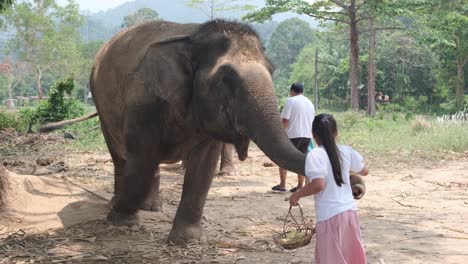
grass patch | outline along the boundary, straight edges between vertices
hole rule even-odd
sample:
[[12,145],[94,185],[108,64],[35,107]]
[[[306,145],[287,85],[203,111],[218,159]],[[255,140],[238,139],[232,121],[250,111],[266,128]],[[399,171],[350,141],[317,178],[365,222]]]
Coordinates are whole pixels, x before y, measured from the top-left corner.
[[0,129],[3,129],[12,128],[18,131],[22,131],[25,129],[25,125],[20,116],[18,112],[5,110],[0,110]]
[[70,150],[87,151],[107,151],[107,147],[101,130],[99,125],[100,125],[98,117],[78,123],[69,126],[54,133],[61,133],[63,134],[68,133],[76,137],[74,140],[70,141],[70,144],[65,147]]
[[[85,121],[79,122],[53,132],[59,134],[64,135],[66,132],[76,137],[74,140],[68,141],[71,143],[65,146],[60,146],[61,149],[65,148],[66,149],[81,151],[107,151],[107,147],[100,127],[99,117],[95,117]],[[94,113],[97,110],[93,107],[88,107],[86,110],[86,114]]]
[[350,145],[368,154],[374,154],[386,160],[391,160],[395,158],[402,159],[406,159],[417,156],[423,158],[436,158],[441,156],[445,153],[463,153],[468,151],[468,122],[460,123],[447,123],[435,122],[435,119],[420,116],[413,118],[409,118],[405,115],[392,113],[386,114],[381,114],[374,117],[367,117],[362,113],[343,112],[345,113],[332,113],[337,119],[339,130],[339,142]]
[[[447,120],[435,117],[415,116],[402,113],[380,113],[374,117],[366,117],[364,113],[346,112],[338,112],[320,111],[332,113],[337,119],[339,130],[339,141],[344,144],[351,145],[364,153],[369,159],[379,159],[383,162],[389,163],[395,161],[411,164],[417,158],[432,160],[436,158],[443,159],[449,154],[468,153],[468,119],[464,116],[455,120],[446,118]],[[56,145],[51,148],[63,150],[97,152],[108,152],[99,124],[99,118],[94,118],[89,120],[75,124],[53,132],[60,135],[67,133],[74,135],[76,139],[70,140],[68,145]],[[19,131],[24,132],[28,126],[21,120],[19,113],[11,111],[0,111],[0,128],[13,128]],[[95,111],[94,107],[90,107],[85,111],[90,113]]]

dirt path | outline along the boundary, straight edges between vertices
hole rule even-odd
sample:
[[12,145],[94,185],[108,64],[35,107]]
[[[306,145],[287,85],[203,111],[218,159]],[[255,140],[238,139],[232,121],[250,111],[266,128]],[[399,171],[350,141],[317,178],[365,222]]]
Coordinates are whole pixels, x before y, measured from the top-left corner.
[[[8,169],[24,174],[34,172],[43,176],[24,175],[12,173],[12,207],[0,213],[0,263],[313,263],[314,241],[308,246],[292,251],[286,251],[274,245],[271,238],[272,233],[280,229],[288,208],[285,195],[269,192],[270,187],[278,180],[277,167],[263,167],[264,163],[270,161],[258,150],[253,148],[247,161],[238,164],[238,175],[214,179],[205,210],[204,225],[208,239],[208,244],[184,248],[167,245],[166,240],[180,195],[182,180],[180,165],[169,165],[162,168],[162,192],[165,200],[163,213],[141,212],[143,226],[139,228],[117,228],[110,226],[103,220],[108,210],[106,200],[112,196],[112,164],[108,156],[94,153],[77,153],[64,156],[63,153],[40,153],[42,158],[50,157],[53,162],[46,166],[35,166],[33,156],[10,156]],[[368,194],[358,203],[362,222],[362,231],[369,263],[465,263],[468,259],[468,158],[439,164],[434,168],[419,168],[391,171],[371,167],[372,175],[366,179]],[[313,219],[313,198],[302,201],[307,219]],[[295,177],[290,173],[289,182],[291,186],[295,183]]]

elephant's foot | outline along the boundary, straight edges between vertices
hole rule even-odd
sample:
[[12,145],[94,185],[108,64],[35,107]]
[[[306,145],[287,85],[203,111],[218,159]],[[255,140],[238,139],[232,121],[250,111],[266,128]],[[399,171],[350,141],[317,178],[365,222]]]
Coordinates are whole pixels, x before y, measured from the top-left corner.
[[111,210],[107,216],[107,221],[111,223],[112,225],[117,226],[126,226],[131,227],[139,224],[139,219],[137,214],[135,213],[131,214],[127,214],[119,212],[114,209],[111,209]]
[[354,184],[356,185],[352,185],[352,191],[354,199],[358,200],[361,199],[364,195],[366,191],[364,186],[360,184]]
[[234,166],[226,166],[222,167],[218,173],[219,176],[235,176],[236,174],[236,170]]
[[159,192],[155,192],[154,194],[150,194],[143,204],[142,203],[141,209],[144,210],[148,211],[161,212],[162,210],[162,200],[161,200]]
[[206,238],[204,235],[203,228],[199,225],[190,225],[174,224],[169,236],[168,241],[178,245],[197,244],[201,244],[206,243]]
[[115,205],[117,200],[117,196],[114,195],[111,199],[109,203],[109,206],[111,209],[114,208],[114,204]]

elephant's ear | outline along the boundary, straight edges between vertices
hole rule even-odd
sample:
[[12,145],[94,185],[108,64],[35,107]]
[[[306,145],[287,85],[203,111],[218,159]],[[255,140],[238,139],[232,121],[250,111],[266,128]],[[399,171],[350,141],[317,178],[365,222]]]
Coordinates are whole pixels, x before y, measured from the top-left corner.
[[159,40],[147,45],[144,49],[139,52],[137,62],[132,71],[127,77],[127,82],[132,89],[127,89],[127,102],[132,106],[153,103],[162,99],[171,105],[171,109],[178,119],[186,116],[188,107],[191,97],[191,92],[193,80],[193,76],[191,58],[190,38],[187,36],[175,36],[170,38]]

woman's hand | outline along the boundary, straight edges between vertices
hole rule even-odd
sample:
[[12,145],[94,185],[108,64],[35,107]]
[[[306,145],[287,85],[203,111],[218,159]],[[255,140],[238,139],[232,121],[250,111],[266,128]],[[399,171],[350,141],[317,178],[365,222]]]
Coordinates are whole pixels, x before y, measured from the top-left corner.
[[306,184],[303,188],[301,188],[292,194],[289,200],[291,206],[297,206],[299,199],[321,192],[325,187],[325,181],[322,177],[317,179],[313,179],[310,183]]
[[297,191],[293,193],[289,199],[290,205],[291,206],[297,206],[298,204],[299,199],[300,201],[301,196],[299,195],[299,191]]

